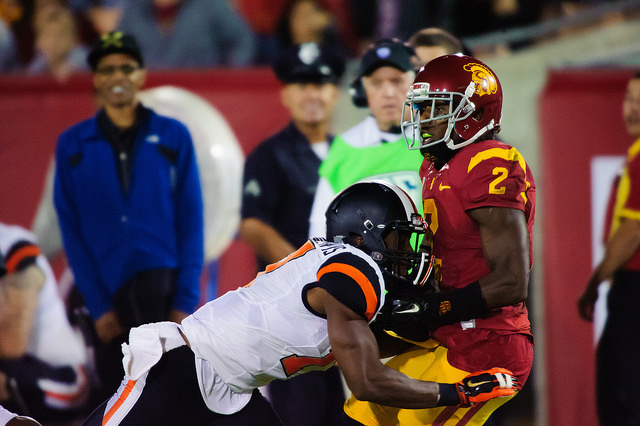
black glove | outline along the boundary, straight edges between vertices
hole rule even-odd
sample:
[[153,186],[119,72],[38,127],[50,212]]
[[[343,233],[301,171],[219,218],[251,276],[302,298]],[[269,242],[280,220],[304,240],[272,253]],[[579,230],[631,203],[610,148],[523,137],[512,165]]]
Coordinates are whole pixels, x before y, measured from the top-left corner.
[[429,324],[427,318],[428,306],[424,289],[411,289],[400,291],[391,291],[387,293],[384,305],[373,324],[378,327],[393,332],[399,336],[408,340],[421,342],[426,340],[430,337]]

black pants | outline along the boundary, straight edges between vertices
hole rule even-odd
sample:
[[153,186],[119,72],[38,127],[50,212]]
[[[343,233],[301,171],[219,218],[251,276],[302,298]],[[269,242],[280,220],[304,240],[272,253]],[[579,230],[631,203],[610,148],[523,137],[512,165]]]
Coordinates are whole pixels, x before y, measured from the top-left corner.
[[278,415],[286,426],[317,426],[338,425],[343,412],[343,405],[345,401],[345,395],[338,367],[334,367],[324,371],[314,371],[283,381],[274,381],[268,385],[269,399]]
[[[231,415],[218,414],[209,410],[201,397],[196,374],[194,353],[185,345],[164,354],[160,361],[150,370],[143,392],[131,410],[119,425],[126,426],[152,425],[159,426],[199,425],[206,426],[244,426],[249,425],[280,426],[281,422],[265,398],[255,389],[249,403],[240,411]],[[101,426],[108,400],[102,404],[83,422],[84,426]]]
[[640,300],[640,272],[634,271],[620,271],[615,274],[612,286],[608,296],[608,317],[597,348],[596,359],[597,404],[599,421],[601,425],[612,425],[619,426],[640,425],[640,404],[637,397],[638,385],[640,381],[640,369],[638,365],[640,358],[640,322],[638,318],[638,304]]
[[167,321],[175,291],[177,273],[175,269],[169,268],[159,268],[139,272],[123,285],[114,297],[113,304],[124,331],[122,335],[117,337],[109,343],[96,342],[96,365],[97,373],[100,379],[99,401],[104,400],[117,391],[124,372],[122,365],[122,354],[121,345],[127,341],[130,329],[144,324],[163,321]]

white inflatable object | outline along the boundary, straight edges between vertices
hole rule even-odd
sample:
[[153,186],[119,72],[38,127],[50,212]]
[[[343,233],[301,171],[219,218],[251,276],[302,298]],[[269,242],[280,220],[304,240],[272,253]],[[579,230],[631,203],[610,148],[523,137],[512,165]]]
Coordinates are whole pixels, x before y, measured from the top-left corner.
[[219,257],[232,241],[237,231],[240,220],[241,194],[244,157],[237,138],[223,116],[205,99],[187,90],[171,86],[163,86],[142,91],[137,95],[142,103],[162,115],[173,117],[184,123],[191,133],[196,152],[204,203],[204,223],[205,261],[210,261]]

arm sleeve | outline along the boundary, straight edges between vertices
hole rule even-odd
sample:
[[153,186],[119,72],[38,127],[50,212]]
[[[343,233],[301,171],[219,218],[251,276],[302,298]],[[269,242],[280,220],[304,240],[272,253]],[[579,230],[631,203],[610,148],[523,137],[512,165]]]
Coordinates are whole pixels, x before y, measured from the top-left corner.
[[175,191],[177,238],[179,262],[176,293],[172,308],[192,314],[199,301],[200,293],[200,278],[204,256],[204,226],[202,194],[196,157],[191,137],[187,129],[179,123],[180,131],[180,152],[178,160],[178,176]]
[[316,237],[326,237],[326,224],[325,213],[327,208],[336,194],[335,194],[328,181],[324,178],[320,177],[314,198],[309,220],[309,238]]
[[64,134],[58,142],[56,150],[56,171],[54,181],[54,200],[64,245],[64,249],[73,273],[75,284],[82,293],[92,318],[96,319],[113,308],[110,296],[105,285],[101,281],[86,241],[84,240],[76,207],[71,174],[70,154],[64,150]]
[[317,275],[319,286],[327,291],[335,298],[355,312],[363,316],[369,321],[373,319],[380,306],[382,286],[376,272],[372,266],[363,259],[351,253],[342,253],[332,257],[319,268]]
[[5,265],[8,273],[13,273],[22,271],[35,263],[38,255],[40,254],[40,249],[31,241],[24,239],[17,241],[10,247],[5,256]]

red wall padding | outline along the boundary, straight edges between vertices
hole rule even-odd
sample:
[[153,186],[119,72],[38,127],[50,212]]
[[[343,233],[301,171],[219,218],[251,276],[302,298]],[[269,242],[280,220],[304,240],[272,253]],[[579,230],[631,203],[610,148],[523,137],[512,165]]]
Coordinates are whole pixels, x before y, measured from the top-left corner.
[[539,102],[541,141],[540,169],[542,185],[540,193],[542,201],[544,224],[537,229],[543,231],[542,258],[544,269],[543,284],[544,288],[546,344],[548,425],[596,425],[593,334],[591,324],[580,319],[577,310],[577,302],[591,273],[591,237],[590,160],[595,155],[624,154],[632,140],[627,134],[621,114],[622,102],[627,81],[633,74],[628,70],[599,70],[577,71],[551,71]]

